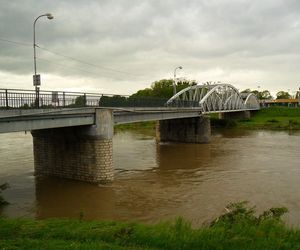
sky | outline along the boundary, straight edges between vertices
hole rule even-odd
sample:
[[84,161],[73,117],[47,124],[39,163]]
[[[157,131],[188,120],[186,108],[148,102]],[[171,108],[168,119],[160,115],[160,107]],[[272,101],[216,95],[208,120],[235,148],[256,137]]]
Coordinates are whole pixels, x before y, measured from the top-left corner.
[[88,0],[46,0],[0,0],[0,88],[33,89],[32,79],[33,71],[33,22],[40,14],[51,13],[55,19],[49,20],[45,17],[39,18],[36,25],[37,63],[37,71],[41,76],[42,82],[41,89],[48,90],[80,91],[87,92],[121,94],[131,94],[139,90],[150,86],[154,81],[173,78],[174,69],[181,65],[183,70],[177,70],[177,77],[194,80],[200,84],[208,81],[230,83],[240,90],[249,89],[270,90],[274,96],[279,90],[288,91],[292,94],[300,88],[300,1],[296,0],[194,0]]

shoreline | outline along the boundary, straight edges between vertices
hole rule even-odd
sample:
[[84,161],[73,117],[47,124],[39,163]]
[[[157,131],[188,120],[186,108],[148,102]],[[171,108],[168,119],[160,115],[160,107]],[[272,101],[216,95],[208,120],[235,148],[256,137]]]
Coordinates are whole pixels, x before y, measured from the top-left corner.
[[287,227],[281,219],[282,215],[287,212],[287,208],[272,208],[257,216],[254,207],[248,207],[246,201],[233,204],[229,204],[226,208],[227,212],[209,223],[197,228],[193,228],[190,222],[180,217],[172,221],[161,222],[156,224],[146,224],[134,222],[102,221],[95,220],[87,221],[83,219],[84,215],[80,214],[78,219],[54,219],[38,220],[19,218],[21,219],[11,219],[0,217],[0,248],[3,249],[294,249],[299,247],[300,230]]
[[[236,129],[259,130],[259,129],[268,130],[276,130],[280,131],[287,130],[300,130],[300,108],[276,107],[269,108],[264,108],[258,111],[249,119],[240,120],[238,119],[233,120],[225,119],[219,119],[218,114],[214,114],[210,115],[211,121],[211,127],[217,129],[221,128]],[[147,122],[141,122],[128,124],[116,125],[115,128],[116,131],[133,130],[155,130],[156,122],[154,121]]]

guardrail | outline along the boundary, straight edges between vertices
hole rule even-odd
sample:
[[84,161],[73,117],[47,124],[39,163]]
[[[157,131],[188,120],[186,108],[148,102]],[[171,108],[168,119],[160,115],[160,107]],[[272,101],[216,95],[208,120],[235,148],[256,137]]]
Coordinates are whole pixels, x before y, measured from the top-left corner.
[[[85,107],[99,107],[97,106],[106,107],[165,107],[166,103],[168,99],[147,97],[133,97],[126,95],[102,94],[78,92],[49,91],[40,91],[36,93],[34,90],[10,89],[0,89],[0,109],[19,109],[42,108],[60,108],[64,107],[68,108]],[[197,103],[188,101],[183,103],[182,101],[171,105],[174,107],[196,107]]]

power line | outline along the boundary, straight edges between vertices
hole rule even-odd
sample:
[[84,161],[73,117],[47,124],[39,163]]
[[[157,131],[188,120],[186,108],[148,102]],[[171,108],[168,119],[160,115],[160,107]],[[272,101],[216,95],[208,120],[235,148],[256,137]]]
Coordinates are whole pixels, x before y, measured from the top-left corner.
[[68,59],[84,64],[94,67],[110,71],[125,74],[135,76],[140,76],[140,75],[127,72],[114,69],[105,67],[98,65],[87,62],[73,57],[67,56],[57,52],[47,49],[43,47],[41,47],[37,45],[38,48],[40,49],[51,53]]
[[71,67],[64,64],[58,63],[44,58],[38,57],[37,58],[37,59],[45,62],[51,64],[59,66],[66,68],[72,69],[73,70],[77,70],[77,71],[79,70],[86,73],[97,75],[95,72],[88,71],[84,69],[82,69],[78,67]]
[[[35,46],[42,50],[43,50],[56,55],[78,62],[82,64],[83,64],[100,69],[123,74],[134,76],[141,76],[141,75],[128,72],[114,69],[112,68],[105,67],[91,63],[87,62],[83,60],[79,59],[69,56],[53,51],[41,46],[37,45]],[[8,40],[9,39],[0,38],[0,41],[9,43],[17,45],[29,47],[34,46],[31,44],[25,43],[16,41]]]
[[0,38],[0,41],[9,43],[19,45],[28,47],[29,45],[30,47],[34,45],[26,43],[21,42],[8,40],[9,39]]

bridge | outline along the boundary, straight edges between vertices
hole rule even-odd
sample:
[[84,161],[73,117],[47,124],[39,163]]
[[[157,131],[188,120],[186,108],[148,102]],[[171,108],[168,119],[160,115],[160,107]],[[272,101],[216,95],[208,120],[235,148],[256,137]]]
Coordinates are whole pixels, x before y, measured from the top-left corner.
[[[105,183],[113,180],[113,172],[112,145],[114,125],[128,123],[144,121],[157,121],[157,140],[162,141],[170,141],[194,143],[208,143],[210,139],[210,121],[207,115],[213,113],[219,113],[222,118],[250,118],[250,112],[260,109],[259,103],[254,94],[243,95],[233,86],[229,84],[205,84],[191,86],[182,90],[168,100],[148,98],[134,98],[127,96],[103,95],[74,92],[70,93],[53,91],[47,91],[36,93],[29,91],[0,89],[0,133],[5,133],[21,131],[31,131],[33,138],[35,174],[40,175],[50,175],[96,183]],[[34,108],[37,102],[41,104],[39,109]]]

